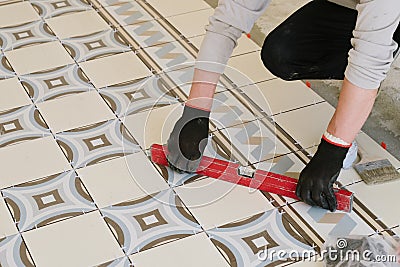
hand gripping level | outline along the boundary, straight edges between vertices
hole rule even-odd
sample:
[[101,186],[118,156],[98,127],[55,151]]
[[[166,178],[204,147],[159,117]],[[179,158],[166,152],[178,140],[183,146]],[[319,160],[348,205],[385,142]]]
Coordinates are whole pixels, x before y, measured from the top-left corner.
[[[272,193],[296,199],[298,199],[295,193],[297,183],[297,179],[285,176],[262,170],[254,170],[249,168],[243,167],[236,163],[203,156],[199,166],[195,173],[224,181],[225,181]],[[353,193],[343,189],[334,189],[337,200],[337,210],[348,212],[351,212],[353,200]],[[153,144],[151,147],[151,160],[155,163],[161,165],[168,166],[166,155],[168,152],[166,147],[158,144]]]

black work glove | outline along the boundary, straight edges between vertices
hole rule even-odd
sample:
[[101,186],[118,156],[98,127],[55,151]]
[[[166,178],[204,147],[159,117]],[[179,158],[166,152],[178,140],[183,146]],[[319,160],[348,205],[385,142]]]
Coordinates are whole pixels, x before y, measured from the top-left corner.
[[332,212],[336,210],[337,205],[337,201],[334,194],[333,185],[339,175],[340,171],[349,148],[337,146],[322,139],[317,151],[314,156],[301,173],[296,190],[296,194],[301,200],[310,205],[315,206],[319,206],[325,209],[329,209]]
[[168,152],[167,159],[170,167],[179,172],[195,172],[200,164],[201,158],[208,141],[209,119],[210,112],[203,110],[187,106],[185,106],[182,116],[176,123],[167,142]]

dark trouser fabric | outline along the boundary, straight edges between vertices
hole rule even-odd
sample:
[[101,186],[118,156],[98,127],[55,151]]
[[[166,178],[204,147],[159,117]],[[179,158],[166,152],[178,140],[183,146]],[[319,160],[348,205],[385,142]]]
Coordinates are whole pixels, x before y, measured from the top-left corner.
[[[261,57],[264,64],[272,74],[285,80],[312,79],[343,79],[348,60],[348,52],[352,48],[351,44],[352,32],[355,26],[357,17],[357,11],[323,0],[317,0],[309,3],[302,7],[276,28],[266,37],[261,53]],[[400,44],[400,31],[398,27],[393,37],[396,42]]]

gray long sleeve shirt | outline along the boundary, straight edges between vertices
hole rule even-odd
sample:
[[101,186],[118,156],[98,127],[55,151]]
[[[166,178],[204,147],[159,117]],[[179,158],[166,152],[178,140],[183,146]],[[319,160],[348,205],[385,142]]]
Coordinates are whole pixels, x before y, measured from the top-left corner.
[[[393,60],[393,54],[397,47],[397,43],[393,41],[393,34],[397,28],[400,18],[400,0],[328,0],[347,7],[356,9],[358,13],[357,21],[353,33],[353,37],[351,43],[353,47],[349,52],[348,65],[345,72],[345,77],[352,83],[362,88],[369,89],[376,89],[385,78],[388,71]],[[214,13],[209,20],[209,25],[206,26],[206,34],[201,45],[196,64],[196,68],[219,73],[223,73],[226,64],[243,32],[250,32],[255,22],[263,13],[271,0],[219,0],[219,4]]]

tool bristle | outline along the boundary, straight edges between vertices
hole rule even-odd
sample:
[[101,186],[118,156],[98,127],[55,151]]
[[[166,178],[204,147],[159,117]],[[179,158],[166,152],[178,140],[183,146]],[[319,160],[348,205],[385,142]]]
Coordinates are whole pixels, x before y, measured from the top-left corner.
[[385,160],[381,160],[355,165],[354,167],[357,172],[365,183],[369,185],[379,184],[400,179],[400,174],[386,158]]

